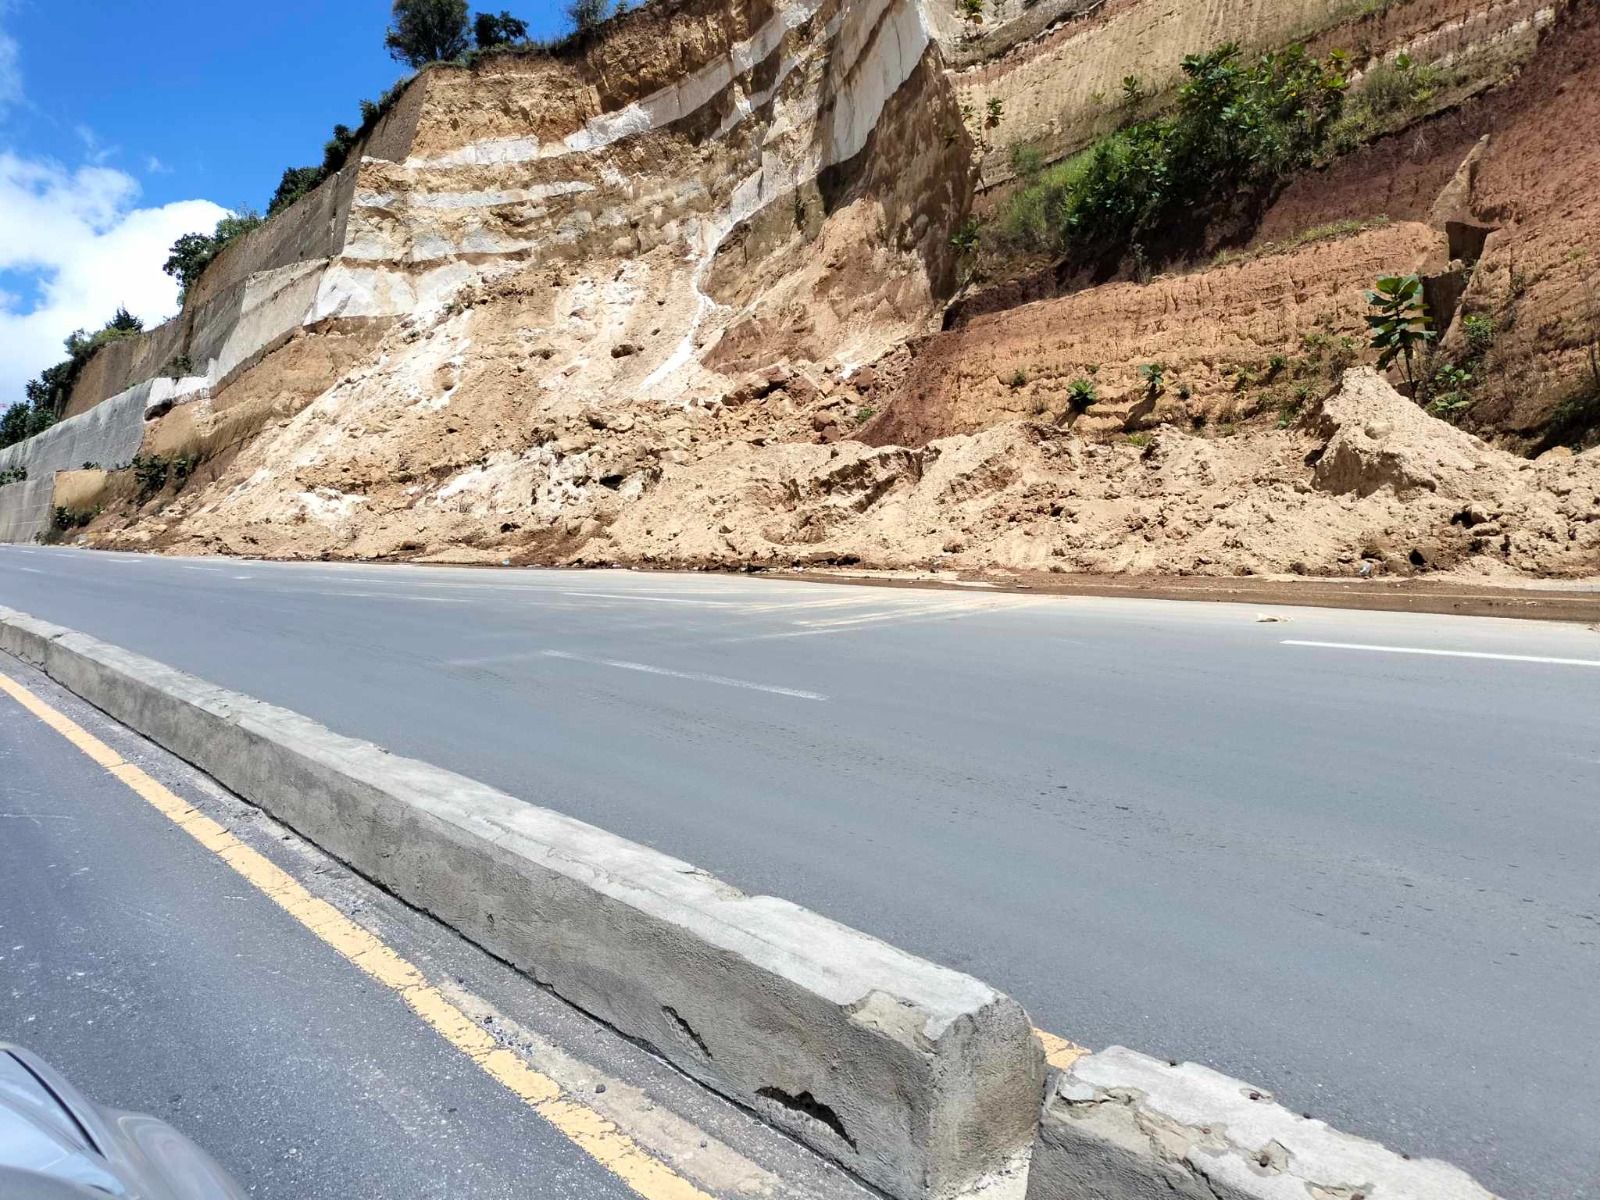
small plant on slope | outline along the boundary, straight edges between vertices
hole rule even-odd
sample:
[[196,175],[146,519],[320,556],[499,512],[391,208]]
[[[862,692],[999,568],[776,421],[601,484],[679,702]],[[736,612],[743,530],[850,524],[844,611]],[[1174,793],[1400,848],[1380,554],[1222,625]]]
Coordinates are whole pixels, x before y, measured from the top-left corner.
[[1145,385],[1147,399],[1153,402],[1163,394],[1166,368],[1163,363],[1144,363],[1139,369],[1139,374]]
[[1388,369],[1397,359],[1402,362],[1405,381],[1413,398],[1421,400],[1415,370],[1415,358],[1437,335],[1431,327],[1419,276],[1413,274],[1404,276],[1387,276],[1380,278],[1366,296],[1371,311],[1366,318],[1371,334],[1371,346],[1380,352],[1378,363],[1379,369]]
[[1069,382],[1067,394],[1068,411],[1072,413],[1084,413],[1098,401],[1098,392],[1095,383],[1088,378],[1080,376]]

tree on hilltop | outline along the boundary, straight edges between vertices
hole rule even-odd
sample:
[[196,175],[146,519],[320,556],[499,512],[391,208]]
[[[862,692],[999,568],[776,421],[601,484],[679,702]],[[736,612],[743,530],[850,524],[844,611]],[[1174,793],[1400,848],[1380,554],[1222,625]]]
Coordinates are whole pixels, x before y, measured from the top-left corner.
[[528,27],[525,21],[520,20],[507,11],[502,11],[497,15],[487,12],[475,13],[473,25],[474,38],[479,49],[485,49],[525,41],[528,35]]
[[418,69],[432,62],[458,58],[469,49],[467,0],[393,0],[393,23],[387,32],[386,43],[392,57]]

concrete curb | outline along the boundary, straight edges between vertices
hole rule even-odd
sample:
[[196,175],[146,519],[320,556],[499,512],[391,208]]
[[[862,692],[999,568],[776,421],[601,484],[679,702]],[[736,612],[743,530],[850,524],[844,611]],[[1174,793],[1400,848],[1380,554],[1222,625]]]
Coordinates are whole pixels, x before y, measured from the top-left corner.
[[776,898],[746,895],[695,867],[446,771],[331,732],[307,718],[224,689],[75,632],[0,607],[0,649],[32,663],[69,690],[191,763],[405,900],[425,910],[576,1005],[652,1046],[690,1076],[741,1103],[898,1200],[948,1200],[980,1181],[1009,1178],[1031,1147],[1026,1200],[1496,1200],[1461,1169],[1433,1160],[1412,1159],[1284,1109],[1264,1090],[1195,1064],[1168,1064],[1120,1047],[1081,1056],[1045,1083],[1042,1050],[1019,1004],[988,986]]
[[1371,1141],[1345,1134],[1274,1103],[1271,1094],[1197,1064],[1171,1064],[1119,1047],[1082,1057],[1052,1079],[1030,1170],[1027,1200],[1486,1200],[1495,1198],[1458,1168],[1435,1160],[1409,1159]]
[[746,1106],[895,1198],[941,1200],[1015,1161],[1035,1136],[1044,1078],[1043,1054],[1020,1004],[975,979],[933,964],[778,898],[746,895],[695,867],[452,773],[332,732],[304,717],[224,689],[83,635],[0,607],[0,648],[34,665],[88,702],[199,768],[367,876],[629,1036],[645,1040],[686,1073]]

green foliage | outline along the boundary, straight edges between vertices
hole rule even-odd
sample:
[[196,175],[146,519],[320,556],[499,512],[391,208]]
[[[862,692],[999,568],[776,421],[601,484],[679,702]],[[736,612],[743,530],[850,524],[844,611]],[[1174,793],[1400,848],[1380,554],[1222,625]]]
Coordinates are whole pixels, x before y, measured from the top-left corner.
[[[1038,249],[1066,250],[1093,256],[1124,252],[1134,244],[1145,245],[1194,222],[1207,208],[1266,195],[1288,175],[1311,164],[1342,108],[1348,78],[1341,58],[1312,58],[1301,45],[1245,61],[1238,46],[1230,44],[1183,59],[1183,81],[1172,113],[1136,123],[1101,139],[1076,159],[1048,172],[1015,197],[1001,224],[1004,233]],[[1134,79],[1126,94],[1143,93]]]
[[92,333],[77,329],[65,339],[66,359],[42,371],[39,376],[24,385],[25,400],[11,405],[0,417],[0,448],[14,444],[44,431],[52,426],[66,406],[80,375],[91,358],[105,345],[137,334],[143,330],[143,322],[128,312],[125,307],[119,307],[113,317],[99,330]]
[[1142,364],[1139,369],[1139,375],[1145,386],[1147,399],[1154,400],[1158,399],[1164,391],[1166,368],[1164,364],[1156,362]]
[[163,270],[178,280],[180,287],[180,299],[185,299],[190,288],[198,281],[212,261],[232,242],[264,224],[264,218],[253,210],[243,209],[226,215],[220,220],[211,234],[193,233],[182,235],[173,243]]
[[27,403],[15,403],[8,407],[0,417],[0,448],[15,444],[30,436],[30,419],[33,412]]
[[977,248],[980,238],[980,223],[974,218],[970,218],[950,236],[950,245],[963,255],[969,254]]
[[139,498],[141,502],[165,488],[170,467],[170,460],[164,456],[158,455],[145,456],[136,454],[130,465],[139,488]]
[[290,206],[344,167],[354,149],[362,143],[402,94],[409,80],[401,80],[381,95],[378,101],[361,100],[360,105],[362,122],[354,129],[342,124],[335,125],[331,137],[323,149],[323,160],[319,165],[286,168],[267,209],[269,217]]
[[0,487],[19,482],[25,482],[28,478],[28,471],[26,467],[17,467],[0,470]]
[[1081,376],[1070,381],[1067,391],[1068,412],[1084,413],[1098,401],[1098,392],[1095,383],[1087,377]]
[[1468,393],[1474,377],[1464,365],[1445,364],[1436,369],[1426,387],[1428,397],[1427,410],[1434,415],[1453,421],[1473,404],[1473,399]]
[[1491,349],[1497,332],[1496,323],[1493,317],[1487,314],[1474,314],[1463,317],[1462,325],[1469,357],[1480,358]]
[[997,128],[1001,123],[1004,113],[1003,101],[997,97],[990,97],[986,104],[985,128],[990,129]]
[[982,22],[984,11],[984,0],[960,0],[959,8],[963,17],[970,25],[975,26]]
[[1028,374],[1023,368],[1017,368],[1013,373],[1009,381],[1009,386],[1013,389],[1019,389],[1025,386],[1028,382]]
[[1365,294],[1371,311],[1366,318],[1370,333],[1370,345],[1380,352],[1378,363],[1379,369],[1386,369],[1398,359],[1402,361],[1405,378],[1414,398],[1420,399],[1414,365],[1415,356],[1436,338],[1436,333],[1431,327],[1419,276],[1413,274],[1404,276],[1386,276],[1379,279],[1373,290]]
[[1017,176],[1028,179],[1038,175],[1044,168],[1044,152],[1037,146],[1019,142],[1013,146],[1011,153],[1011,163],[1013,171]]
[[289,206],[316,188],[325,177],[320,166],[286,167],[268,206],[268,216],[273,215]]
[[1425,113],[1434,103],[1440,91],[1458,81],[1458,72],[1421,63],[1402,53],[1392,60],[1380,61],[1369,68],[1351,95],[1345,110],[1330,132],[1330,143],[1341,152],[1346,152]]
[[121,335],[142,332],[144,327],[141,319],[132,315],[124,306],[120,306],[104,327],[103,332],[111,332]]
[[98,515],[98,510],[90,509],[76,509],[58,506],[54,509],[52,525],[55,530],[62,532],[85,527]]
[[526,41],[528,34],[527,24],[507,11],[502,11],[497,15],[485,12],[475,14],[473,25],[473,35],[477,48],[481,50]]
[[393,58],[418,70],[431,62],[455,59],[468,50],[468,0],[393,0],[392,23],[386,34],[385,44]]

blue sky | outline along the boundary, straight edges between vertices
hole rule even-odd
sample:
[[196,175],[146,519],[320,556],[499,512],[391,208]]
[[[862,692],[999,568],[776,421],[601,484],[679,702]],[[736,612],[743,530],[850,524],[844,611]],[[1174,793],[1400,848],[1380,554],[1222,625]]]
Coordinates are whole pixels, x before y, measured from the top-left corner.
[[[0,0],[0,408],[20,395],[22,381],[61,357],[60,339],[76,327],[101,324],[121,302],[152,324],[176,310],[176,287],[160,270],[165,248],[181,232],[209,227],[224,208],[265,206],[285,166],[316,163],[334,123],[358,124],[360,99],[375,98],[405,72],[383,48],[390,0],[148,0],[140,5],[96,0]],[[567,25],[558,0],[492,0],[526,20],[535,36],[552,36]]]

